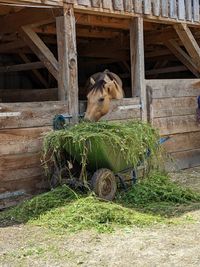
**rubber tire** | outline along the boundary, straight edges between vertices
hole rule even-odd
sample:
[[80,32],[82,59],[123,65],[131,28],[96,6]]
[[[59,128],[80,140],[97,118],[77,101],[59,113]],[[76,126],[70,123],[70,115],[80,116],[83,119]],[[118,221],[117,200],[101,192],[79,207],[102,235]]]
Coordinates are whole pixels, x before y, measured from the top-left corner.
[[104,168],[97,170],[93,175],[91,181],[91,188],[95,193],[98,197],[107,200],[113,200],[115,196],[117,190],[117,186],[116,179],[114,174],[111,170]]

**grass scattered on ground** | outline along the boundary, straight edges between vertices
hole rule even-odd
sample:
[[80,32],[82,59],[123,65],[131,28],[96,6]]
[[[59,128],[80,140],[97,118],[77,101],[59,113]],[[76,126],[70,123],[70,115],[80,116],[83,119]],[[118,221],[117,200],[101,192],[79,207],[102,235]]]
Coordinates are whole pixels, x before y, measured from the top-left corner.
[[174,183],[164,174],[155,172],[146,179],[139,181],[137,185],[133,187],[127,192],[120,193],[114,203],[100,200],[92,194],[86,195],[77,194],[64,185],[49,192],[37,196],[30,200],[26,201],[20,205],[4,212],[0,213],[0,223],[3,225],[14,223],[30,223],[35,225],[47,227],[57,231],[65,230],[72,232],[89,229],[94,229],[100,232],[111,232],[117,227],[130,227],[135,225],[141,227],[158,223],[172,223],[174,216],[177,223],[176,217],[192,209],[200,208],[200,194],[184,188]]

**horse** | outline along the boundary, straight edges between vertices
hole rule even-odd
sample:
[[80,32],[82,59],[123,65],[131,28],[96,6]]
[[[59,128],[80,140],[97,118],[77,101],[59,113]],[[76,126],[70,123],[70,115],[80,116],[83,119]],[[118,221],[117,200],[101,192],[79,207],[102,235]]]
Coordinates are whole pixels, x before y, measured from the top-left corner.
[[91,76],[88,80],[86,84],[86,88],[88,92],[87,97],[88,101],[87,102],[87,107],[84,119],[90,121],[98,121],[100,118],[108,113],[110,108],[110,103],[112,99],[116,99],[121,100],[124,96],[124,92],[122,88],[123,85],[121,80],[118,75],[107,70],[104,70],[106,71],[96,73]]

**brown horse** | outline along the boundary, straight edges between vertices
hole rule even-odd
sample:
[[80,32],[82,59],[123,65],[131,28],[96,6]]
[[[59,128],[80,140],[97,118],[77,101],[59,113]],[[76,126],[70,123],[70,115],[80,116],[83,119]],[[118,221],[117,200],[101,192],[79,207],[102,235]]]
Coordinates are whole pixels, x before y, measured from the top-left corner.
[[111,72],[107,70],[103,71],[105,72],[101,72],[93,74],[89,79],[86,85],[86,89],[90,92],[87,95],[88,102],[87,103],[87,109],[85,115],[85,119],[91,121],[97,121],[103,116],[109,112],[110,104],[111,99],[121,99],[124,97],[124,93],[122,87],[122,82],[120,78],[116,74]]

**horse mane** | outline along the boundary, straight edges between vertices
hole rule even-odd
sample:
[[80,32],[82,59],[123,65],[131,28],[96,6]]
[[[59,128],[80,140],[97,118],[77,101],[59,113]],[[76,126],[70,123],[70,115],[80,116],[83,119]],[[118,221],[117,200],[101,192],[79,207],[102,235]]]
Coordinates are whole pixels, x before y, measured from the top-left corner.
[[89,89],[89,91],[93,91],[91,90],[97,91],[101,91],[99,92],[103,93],[104,87],[104,85],[107,83],[103,80],[98,80],[100,81],[95,82],[95,84],[90,86]]

